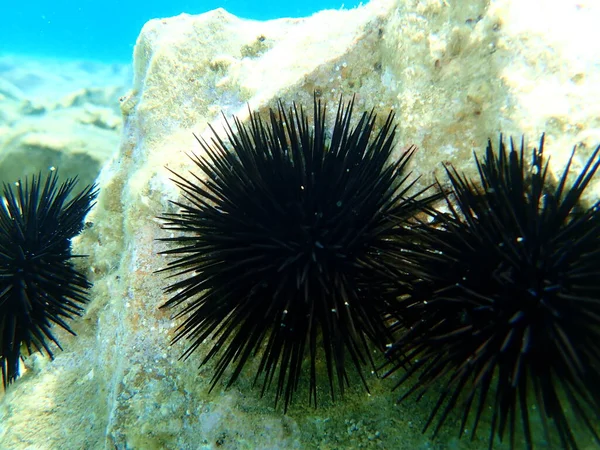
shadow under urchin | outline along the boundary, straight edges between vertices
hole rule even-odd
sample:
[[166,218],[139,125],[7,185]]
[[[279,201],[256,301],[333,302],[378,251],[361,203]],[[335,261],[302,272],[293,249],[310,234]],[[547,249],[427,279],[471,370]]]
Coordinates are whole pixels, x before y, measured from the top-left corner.
[[78,179],[72,177],[59,185],[57,172],[51,172],[43,184],[41,174],[23,182],[19,181],[16,189],[5,183],[0,208],[0,362],[4,388],[18,377],[23,347],[30,354],[34,351],[45,352],[53,359],[50,341],[62,350],[51,329],[53,323],[75,335],[65,320],[81,315],[82,305],[88,302],[87,292],[91,285],[83,274],[73,266],[71,259],[82,255],[71,255],[71,239],[82,231],[84,218],[91,208],[97,193],[94,185],[88,186],[75,195],[71,195]]
[[353,101],[345,105],[340,101],[330,137],[325,126],[325,108],[315,99],[312,125],[301,107],[270,109],[268,122],[252,114],[247,126],[235,118],[235,130],[227,123],[227,143],[215,133],[210,143],[198,138],[204,154],[191,158],[202,174],[173,175],[186,201],[172,202],[180,211],[163,215],[164,229],[174,231],[177,236],[160,239],[173,245],[161,254],[178,256],[161,271],[173,272],[179,279],[164,290],[172,296],[162,307],[177,307],[176,318],[185,317],[176,332],[174,342],[186,337],[192,343],[182,357],[188,357],[208,337],[213,343],[200,364],[218,357],[210,389],[231,369],[227,388],[235,381],[250,358],[260,358],[254,383],[262,378],[262,395],[275,382],[275,405],[281,397],[286,410],[302,376],[309,374],[309,403],[317,404],[318,360],[324,361],[332,400],[336,384],[341,395],[349,382],[347,368],[354,367],[367,388],[362,366],[371,361],[372,346],[381,350],[392,340],[384,316],[394,298],[391,287],[395,282],[397,268],[389,264],[389,252],[395,250],[394,238],[405,221],[436,197],[409,193],[414,185],[405,169],[415,148],[409,148],[396,162],[390,162],[395,135],[394,115],[391,111],[382,127],[375,133],[376,114],[365,112],[355,126],[351,126]]
[[[533,449],[532,420],[540,418],[542,432],[549,446],[557,436],[563,449],[577,449],[579,441],[599,445],[598,428],[600,421],[600,201],[587,208],[580,198],[600,166],[600,146],[595,150],[572,183],[567,180],[575,149],[558,181],[551,180],[543,155],[543,135],[538,149],[532,151],[530,165],[525,162],[523,140],[519,151],[511,139],[509,151],[501,137],[498,153],[489,142],[483,161],[475,158],[480,177],[474,181],[446,166],[451,190],[444,194],[448,211],[430,210],[431,223],[423,223],[414,229],[420,243],[403,253],[404,262],[416,278],[410,295],[403,298],[398,311],[400,337],[389,352],[396,365],[387,375],[402,367],[408,368],[397,385],[409,385],[401,400],[416,393],[419,399],[433,391],[439,395],[423,431],[436,420],[435,433],[439,431],[454,409],[461,414],[459,436],[463,436],[471,415],[471,437],[475,436],[481,418],[490,411],[489,449],[493,447],[495,436],[509,435],[510,447],[514,449],[519,421],[526,448]],[[590,434],[576,436],[574,424]]]

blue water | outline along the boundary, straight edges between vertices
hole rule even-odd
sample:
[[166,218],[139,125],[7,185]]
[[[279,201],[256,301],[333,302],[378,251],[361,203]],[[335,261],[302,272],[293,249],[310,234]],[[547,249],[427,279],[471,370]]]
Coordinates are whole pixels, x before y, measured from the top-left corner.
[[261,20],[285,17],[303,17],[323,9],[351,8],[359,5],[359,0],[306,0],[284,1],[213,0],[203,1],[150,0],[142,1],[120,0],[62,0],[52,2],[47,0],[0,0],[0,14],[2,18],[0,29],[0,55],[15,54],[49,57],[83,59],[107,62],[129,62],[137,35],[145,22],[153,18],[167,17],[183,13],[197,14],[221,7],[234,14],[245,18]]

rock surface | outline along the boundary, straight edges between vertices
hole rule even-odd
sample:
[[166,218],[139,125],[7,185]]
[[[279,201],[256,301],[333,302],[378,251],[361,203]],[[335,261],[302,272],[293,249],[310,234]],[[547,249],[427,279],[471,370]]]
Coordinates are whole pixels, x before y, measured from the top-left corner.
[[[435,438],[420,433],[432,405],[426,400],[395,405],[394,380],[370,377],[371,396],[356,388],[333,404],[322,391],[319,409],[304,407],[301,390],[287,415],[273,408],[270,395],[262,399],[246,377],[225,392],[221,384],[210,394],[211,364],[198,369],[204,345],[187,361],[177,360],[186,344],[169,345],[175,325],[167,311],[157,309],[167,299],[162,292],[164,277],[153,273],[167,262],[155,253],[165,248],[155,240],[166,235],[156,217],[170,208],[168,201],[179,197],[165,167],[181,172],[193,169],[187,154],[199,151],[191,132],[206,134],[208,123],[220,129],[220,112],[247,117],[247,107],[264,112],[279,99],[311,105],[314,92],[333,109],[340,96],[356,95],[356,109],[396,110],[399,125],[398,148],[415,142],[420,149],[412,163],[425,184],[440,172],[440,161],[450,161],[460,169],[471,168],[471,153],[502,132],[509,135],[525,135],[532,144],[546,131],[548,148],[557,171],[574,144],[581,147],[579,158],[583,159],[600,140],[600,49],[589,35],[600,18],[600,8],[592,2],[557,1],[513,0],[454,2],[439,0],[377,0],[351,11],[325,11],[308,18],[258,22],[239,19],[220,9],[198,16],[185,15],[146,23],[138,39],[134,56],[134,85],[121,102],[124,124],[118,157],[101,171],[98,204],[88,218],[94,225],[75,241],[76,252],[87,254],[93,299],[84,317],[73,322],[76,338],[56,330],[64,349],[51,363],[38,354],[26,360],[27,372],[7,390],[0,404],[0,448],[70,449],[93,448],[119,449],[286,448],[478,449],[487,447],[486,423],[475,440],[457,440],[454,427],[447,427]],[[6,97],[20,97],[18,87],[0,87]]]

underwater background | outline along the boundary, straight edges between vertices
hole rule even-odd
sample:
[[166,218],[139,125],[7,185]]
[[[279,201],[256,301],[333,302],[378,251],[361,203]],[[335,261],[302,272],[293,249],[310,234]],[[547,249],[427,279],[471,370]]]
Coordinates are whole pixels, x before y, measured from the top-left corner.
[[4,21],[0,29],[0,180],[12,182],[58,166],[64,176],[77,176],[84,183],[94,182],[104,163],[117,151],[122,120],[119,100],[131,87],[133,80],[132,62],[134,45],[144,24],[152,19],[172,17],[181,14],[197,15],[219,8],[241,18],[260,21],[281,18],[301,18],[325,9],[353,8],[359,5],[360,1],[325,0],[282,2],[255,2],[223,0],[168,2],[159,1],[121,2],[114,0],[99,2],[87,0],[50,2],[36,0],[29,2],[2,2],[0,9]]
[[[600,408],[589,408],[590,425],[574,417],[572,405],[545,422],[545,412],[529,390],[531,438],[517,410],[514,443],[511,424],[496,424],[493,399],[482,410],[481,422],[461,424],[462,408],[448,407],[448,421],[435,436],[433,430],[446,409],[436,403],[444,386],[433,382],[428,395],[396,403],[407,391],[402,363],[383,378],[383,352],[372,350],[377,367],[365,366],[367,392],[358,373],[350,373],[345,397],[330,398],[327,383],[317,383],[319,408],[305,401],[312,386],[304,376],[296,399],[286,414],[253,381],[260,359],[249,360],[242,376],[227,390],[225,376],[209,391],[218,363],[200,364],[213,347],[208,338],[188,360],[180,359],[189,343],[171,343],[180,322],[162,307],[171,295],[169,274],[157,273],[175,258],[165,253],[173,229],[165,228],[164,217],[178,210],[175,202],[186,194],[171,178],[197,170],[188,154],[203,151],[192,133],[204,137],[209,125],[221,130],[221,113],[245,120],[248,109],[264,114],[279,101],[304,105],[311,115],[314,95],[328,105],[328,128],[340,97],[355,99],[356,114],[375,108],[382,123],[390,110],[398,127],[392,157],[396,161],[406,149],[417,191],[437,179],[448,181],[444,168],[452,167],[478,181],[474,153],[484,156],[488,137],[498,149],[499,135],[525,138],[526,155],[545,138],[544,165],[550,158],[548,178],[593,173],[600,165],[600,2],[580,0],[396,0],[296,2],[196,1],[2,2],[0,34],[0,186],[28,186],[34,174],[59,173],[61,179],[78,176],[77,190],[97,182],[98,188],[76,212],[83,229],[71,242],[76,265],[90,283],[89,300],[82,315],[68,322],[76,336],[53,324],[59,345],[52,361],[45,352],[24,353],[18,376],[0,395],[0,449],[42,449],[350,449],[463,450],[528,448],[592,450],[599,447]],[[594,289],[580,322],[572,321],[574,348],[588,350],[593,357],[592,378],[584,380],[581,397],[600,404],[600,305],[597,294],[600,253],[600,176],[590,177],[584,200],[596,205],[592,233],[573,232],[560,248],[597,249],[578,258]],[[435,303],[414,316],[425,330],[438,318]],[[469,316],[461,309],[447,321],[450,327],[462,326]],[[423,274],[450,274],[450,286],[458,286],[453,271],[426,267]],[[462,253],[467,269],[484,267],[479,256],[468,258]],[[317,354],[319,381],[327,374],[327,359]],[[471,357],[466,345],[458,340],[459,364]],[[540,161],[525,174],[547,174]],[[438,361],[437,342],[425,356]],[[517,232],[508,243],[530,242]],[[570,171],[567,163],[574,145],[578,149]],[[8,308],[0,295],[0,323]],[[238,286],[228,278],[217,286]],[[572,361],[571,352],[561,351],[565,361]],[[423,434],[429,417],[439,414]],[[511,408],[525,405],[512,397]],[[561,358],[536,358],[552,364]],[[447,219],[441,211],[432,223]],[[0,235],[0,262],[5,249]]]
[[220,7],[239,17],[255,20],[266,20],[287,17],[303,17],[324,9],[354,8],[360,1],[325,0],[252,2],[243,0],[223,0],[167,2],[156,0],[139,2],[111,0],[100,2],[90,0],[49,2],[41,0],[27,2],[4,2],[0,8],[3,18],[3,24],[0,28],[0,56],[11,54],[108,62],[130,63],[133,46],[141,28],[150,19],[173,16],[181,13],[200,14]]
[[[89,174],[79,174],[85,183],[94,181],[103,161],[117,149],[122,119],[118,99],[130,89],[133,79],[132,62],[134,45],[143,25],[152,19],[172,17],[182,13],[196,15],[220,8],[240,18],[260,21],[281,18],[302,18],[323,10],[353,9],[364,3],[358,0],[329,0],[256,2],[224,0],[167,2],[153,0],[144,2],[94,1],[87,0],[50,2],[35,0],[28,2],[2,2],[0,9],[3,19],[0,34],[0,180],[15,179],[58,165],[70,176],[70,159],[63,156],[76,154],[90,160]],[[556,50],[548,45],[542,58],[535,58],[536,68],[554,70],[553,62],[545,60],[559,51],[576,61],[568,74],[551,82],[565,92],[584,83],[593,84],[587,73],[598,68],[597,43],[600,34],[593,24],[596,2],[570,2],[533,0],[521,2],[522,8],[508,7],[512,2],[486,1],[407,0],[398,2],[407,14],[409,29],[428,41],[428,53],[435,62],[436,70],[443,69],[445,60],[467,39],[465,30],[475,29],[485,14],[481,14],[481,7],[509,13],[510,21],[505,24],[517,32],[537,13],[541,17],[526,44],[532,44],[542,34],[558,44]],[[445,10],[440,16],[448,29],[455,27],[456,41],[445,43],[441,29],[423,32],[421,18],[427,19],[436,9]],[[577,111],[580,105],[567,102],[562,95],[553,95],[550,85],[541,87],[548,91],[538,96],[553,103],[548,107],[549,113],[557,108],[562,115],[567,110]],[[489,92],[466,92],[472,103],[479,104]],[[528,110],[538,110],[539,98],[530,94]],[[383,74],[382,86],[390,84],[389,75],[376,65],[375,72]],[[462,15],[458,28],[449,23],[457,10]],[[424,85],[439,86],[438,80],[422,78]],[[481,68],[465,66],[464,70],[474,76]],[[18,156],[25,147],[30,155],[24,161]],[[409,58],[412,48],[404,48],[401,53]],[[435,101],[434,89],[428,102]],[[588,45],[577,44],[587,39]],[[497,51],[493,43],[489,51]],[[570,100],[580,98],[570,94]]]

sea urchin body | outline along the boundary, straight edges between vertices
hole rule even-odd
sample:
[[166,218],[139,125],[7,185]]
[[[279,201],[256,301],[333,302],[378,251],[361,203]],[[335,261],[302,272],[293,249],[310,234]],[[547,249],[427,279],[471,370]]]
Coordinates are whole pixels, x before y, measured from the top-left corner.
[[369,342],[381,349],[391,339],[382,316],[389,298],[391,273],[385,261],[393,229],[430,199],[418,200],[407,192],[415,182],[407,182],[406,166],[414,149],[407,150],[397,161],[389,164],[395,129],[391,112],[378,134],[374,132],[376,115],[364,113],[354,128],[351,124],[353,102],[345,106],[341,102],[330,138],[326,138],[325,109],[315,100],[312,129],[302,108],[271,110],[268,124],[254,114],[248,126],[235,119],[236,133],[228,127],[228,144],[215,134],[211,144],[199,139],[205,155],[192,158],[205,177],[174,175],[187,201],[174,203],[181,211],[164,215],[166,229],[184,233],[166,240],[175,246],[162,253],[180,256],[164,268],[184,277],[165,289],[172,295],[165,306],[180,306],[177,317],[185,316],[175,339],[188,338],[192,342],[184,357],[193,352],[209,336],[214,342],[201,364],[218,355],[212,387],[229,367],[233,368],[228,385],[234,382],[251,356],[261,355],[255,380],[263,378],[263,393],[276,379],[276,401],[282,397],[286,409],[301,378],[303,364],[308,364],[310,402],[317,403],[317,358],[322,358],[327,371],[331,396],[337,383],[341,393],[348,382],[346,359],[362,375],[361,366],[370,359]]
[[19,375],[19,362],[23,345],[30,355],[32,351],[45,351],[52,359],[53,355],[49,344],[49,340],[60,346],[51,329],[52,322],[74,334],[65,320],[81,313],[81,304],[88,302],[86,290],[91,286],[84,275],[75,269],[70,260],[76,256],[71,254],[70,239],[82,230],[84,217],[89,211],[97,192],[92,185],[70,198],[77,179],[70,179],[58,186],[57,174],[53,171],[42,185],[41,175],[19,183],[17,189],[5,183],[0,211],[0,362],[4,387]]
[[405,331],[391,351],[408,370],[399,384],[414,380],[405,397],[417,391],[421,397],[439,383],[439,396],[425,428],[437,417],[436,433],[454,408],[462,411],[461,436],[471,413],[474,419],[470,429],[474,437],[484,411],[491,410],[490,449],[495,435],[501,437],[508,431],[511,449],[515,446],[516,428],[520,419],[525,445],[533,447],[531,416],[539,417],[549,443],[555,431],[563,448],[577,449],[577,439],[572,427],[574,421],[591,432],[589,440],[598,443],[597,426],[600,421],[600,211],[598,202],[591,207],[585,207],[579,199],[600,165],[600,147],[596,149],[572,184],[567,180],[573,154],[561,178],[551,182],[543,156],[543,137],[538,148],[533,151],[530,165],[524,161],[524,147],[507,149],[501,139],[498,154],[489,142],[484,161],[476,160],[480,179],[474,182],[447,167],[452,191],[445,196],[449,213],[433,212],[433,224],[423,224],[419,231],[421,245],[404,254],[420,280],[413,287],[413,294],[402,300],[400,313]]

